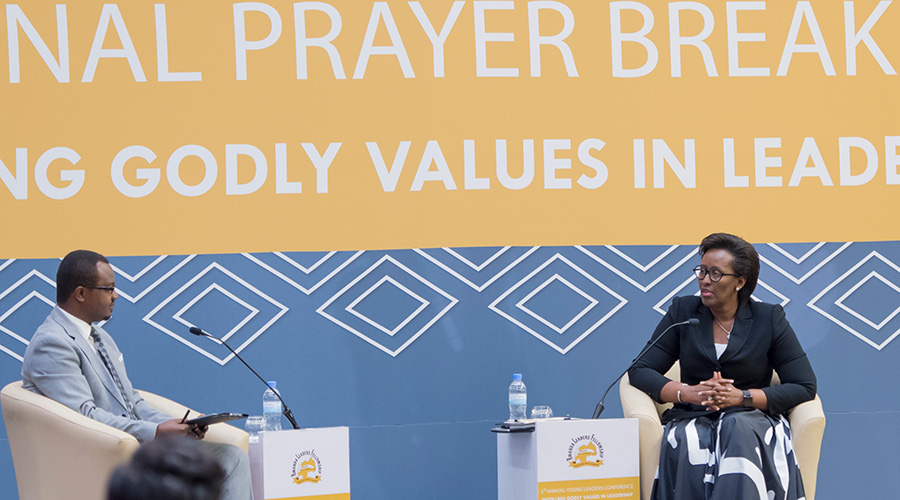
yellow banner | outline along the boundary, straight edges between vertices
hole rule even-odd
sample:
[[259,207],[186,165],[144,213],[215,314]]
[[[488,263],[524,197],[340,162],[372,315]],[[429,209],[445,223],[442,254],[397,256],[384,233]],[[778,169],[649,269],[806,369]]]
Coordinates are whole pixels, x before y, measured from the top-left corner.
[[346,493],[342,494],[337,494],[317,495],[307,496],[287,497],[283,498],[273,499],[271,500],[350,500],[350,493]]
[[538,484],[538,500],[602,500],[621,499],[640,500],[640,486],[638,477],[626,478],[600,479],[542,482]]
[[754,242],[900,240],[897,224],[877,224],[897,211],[900,180],[900,135],[896,69],[900,61],[900,6],[877,0],[837,2],[781,1],[720,2],[455,0],[430,1],[226,2],[215,0],[183,2],[83,1],[4,3],[0,55],[0,195],[4,234],[0,257],[58,257],[74,247],[92,247],[111,255],[399,248],[450,246],[692,243],[713,230],[735,232]]

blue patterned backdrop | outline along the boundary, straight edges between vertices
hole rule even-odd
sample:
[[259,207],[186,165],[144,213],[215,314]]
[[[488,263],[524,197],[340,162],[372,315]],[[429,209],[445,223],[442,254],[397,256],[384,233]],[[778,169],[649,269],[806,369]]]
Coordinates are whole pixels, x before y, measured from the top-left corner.
[[[523,372],[530,404],[550,404],[557,415],[589,416],[603,389],[619,374],[644,344],[673,296],[697,292],[691,269],[699,260],[694,246],[565,247],[443,248],[417,250],[126,257],[112,257],[120,298],[106,327],[124,352],[131,379],[137,387],[160,393],[201,410],[261,413],[262,384],[221,346],[188,333],[188,325],[196,325],[226,340],[267,379],[275,379],[302,426],[350,426],[353,499],[496,499],[496,444],[490,427],[506,417],[506,391],[513,372]],[[894,393],[899,378],[895,338],[900,331],[900,242],[855,243],[756,244],[764,265],[755,298],[782,304],[815,368],[828,421],[819,469],[818,499],[868,498],[893,498],[897,491],[898,403]],[[0,384],[20,379],[21,359],[30,336],[54,304],[56,259],[0,261]],[[0,431],[0,499],[17,498],[6,429]],[[615,389],[607,399],[606,417],[622,416]]]

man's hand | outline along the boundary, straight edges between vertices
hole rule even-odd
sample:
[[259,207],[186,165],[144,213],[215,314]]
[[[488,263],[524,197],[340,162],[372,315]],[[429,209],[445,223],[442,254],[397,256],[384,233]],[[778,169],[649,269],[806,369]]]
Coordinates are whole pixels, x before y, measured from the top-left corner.
[[170,419],[158,424],[156,432],[156,437],[160,437],[169,435],[170,436],[178,435],[179,436],[187,436],[191,430],[191,426],[185,423],[183,423],[178,419]]
[[171,419],[158,424],[156,432],[156,437],[160,437],[168,435],[189,436],[198,439],[203,439],[208,429],[208,426],[201,427],[196,425],[192,425],[185,423],[178,419]]
[[200,440],[204,438],[206,433],[208,430],[208,426],[202,426],[193,425],[189,435],[194,438]]

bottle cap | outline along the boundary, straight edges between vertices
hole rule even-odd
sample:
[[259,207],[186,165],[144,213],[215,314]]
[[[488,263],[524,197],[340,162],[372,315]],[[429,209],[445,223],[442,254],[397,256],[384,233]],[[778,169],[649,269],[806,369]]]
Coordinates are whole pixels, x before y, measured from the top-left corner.
[[514,373],[513,376],[513,380],[522,380],[522,374],[518,373]]
[[267,384],[269,387],[274,389],[277,386],[276,381],[267,381]]

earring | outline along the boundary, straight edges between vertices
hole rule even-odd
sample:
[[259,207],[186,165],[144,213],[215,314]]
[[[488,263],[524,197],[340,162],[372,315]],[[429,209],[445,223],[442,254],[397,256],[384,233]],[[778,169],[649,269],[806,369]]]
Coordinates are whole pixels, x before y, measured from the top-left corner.
[[735,291],[740,291],[740,287],[735,287]]

